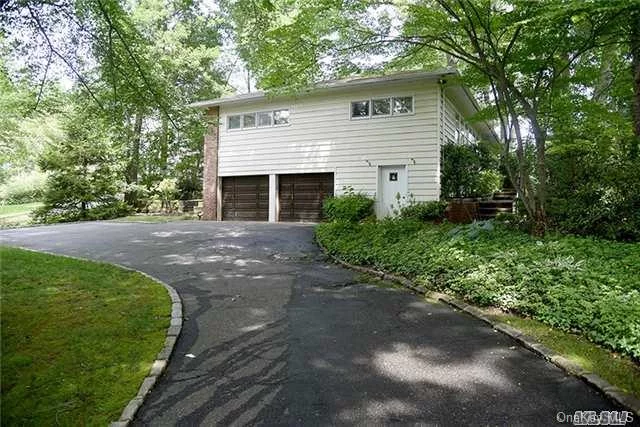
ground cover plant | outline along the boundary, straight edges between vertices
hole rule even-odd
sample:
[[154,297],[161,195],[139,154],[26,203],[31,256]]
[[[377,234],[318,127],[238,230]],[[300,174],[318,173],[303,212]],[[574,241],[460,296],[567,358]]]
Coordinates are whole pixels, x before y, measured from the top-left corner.
[[492,222],[479,223],[463,226],[425,224],[417,221],[392,219],[376,222],[353,223],[337,222],[320,224],[316,230],[317,240],[332,254],[350,263],[366,265],[405,275],[431,288],[447,291],[481,306],[493,306],[527,316],[564,331],[579,332],[592,341],[635,358],[640,359],[640,245],[587,238],[549,234],[542,239]]
[[2,425],[106,425],[117,418],[128,401],[135,396],[156,355],[162,348],[170,318],[170,300],[164,287],[142,275],[112,266],[4,247],[0,249],[1,270],[2,394]]

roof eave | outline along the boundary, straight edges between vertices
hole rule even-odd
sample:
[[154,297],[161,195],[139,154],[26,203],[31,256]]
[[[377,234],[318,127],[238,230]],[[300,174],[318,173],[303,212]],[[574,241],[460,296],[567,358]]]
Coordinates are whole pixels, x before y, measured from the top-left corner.
[[[289,95],[282,95],[282,97],[293,97],[342,89],[348,87],[356,87],[372,85],[376,85],[382,83],[408,82],[424,80],[429,81],[436,81],[442,77],[451,76],[459,76],[459,72],[454,69],[443,69],[430,72],[414,73],[409,73],[378,77],[370,77],[322,82],[313,87],[298,93]],[[187,105],[189,107],[203,109],[222,105],[239,104],[267,99],[269,95],[263,92],[254,92],[256,93],[245,94],[195,102]]]

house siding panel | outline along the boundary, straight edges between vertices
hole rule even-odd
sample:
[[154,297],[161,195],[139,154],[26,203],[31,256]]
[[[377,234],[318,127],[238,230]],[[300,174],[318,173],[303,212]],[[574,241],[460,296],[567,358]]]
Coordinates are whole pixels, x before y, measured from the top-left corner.
[[[375,196],[377,189],[377,165],[408,165],[408,190],[419,200],[437,200],[439,193],[439,147],[438,85],[434,84],[420,84],[395,83],[375,88],[357,88],[331,93],[309,95],[287,101],[252,101],[239,106],[221,105],[221,122],[219,152],[219,176],[328,172],[333,172],[335,191],[340,194],[344,185]],[[414,115],[350,120],[349,115],[351,101],[387,96],[414,96]],[[226,129],[228,115],[249,112],[270,110],[288,107],[290,111],[290,126],[231,131]]]

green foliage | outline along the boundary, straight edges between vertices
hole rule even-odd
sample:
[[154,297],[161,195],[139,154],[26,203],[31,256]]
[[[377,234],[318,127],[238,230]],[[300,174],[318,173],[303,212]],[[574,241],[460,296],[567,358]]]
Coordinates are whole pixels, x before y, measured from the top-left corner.
[[65,98],[54,84],[47,91],[47,96],[40,99],[39,110],[34,109],[38,97],[34,87],[28,81],[22,80],[10,75],[5,65],[4,54],[5,41],[0,33],[0,184],[13,180],[10,186],[18,185],[19,175],[29,175],[37,169],[37,160],[46,145],[58,140],[62,137],[59,120],[58,108]]
[[[36,1],[14,2],[3,7],[0,21],[7,30],[0,35],[1,59],[8,58],[7,64],[0,62],[0,179],[14,174],[15,165],[26,163],[23,158],[34,164],[41,151],[40,141],[45,139],[30,137],[37,131],[44,133],[56,123],[44,112],[56,92],[56,87],[48,82],[64,72],[74,79],[74,88],[68,92],[84,95],[80,109],[90,104],[95,119],[108,123],[112,128],[108,136],[113,146],[118,145],[129,167],[121,169],[119,179],[131,184],[142,184],[148,191],[165,178],[177,178],[182,197],[191,199],[201,196],[203,153],[202,140],[204,129],[201,111],[186,106],[193,100],[218,97],[227,87],[226,82],[229,72],[219,68],[222,22],[218,13],[205,6],[201,0],[169,2],[158,0],[133,1],[129,3],[118,0],[104,0],[97,2],[62,0],[53,5]],[[5,149],[5,139],[11,142],[9,149]],[[65,99],[69,105],[78,99]],[[126,197],[133,202],[136,197]]]
[[400,209],[400,217],[406,219],[412,219],[420,221],[432,221],[439,220],[444,218],[444,213],[448,203],[443,201],[431,201],[415,202],[414,202],[405,206]]
[[484,144],[469,145],[454,143],[447,143],[442,146],[441,189],[441,197],[445,199],[467,197],[485,197],[502,188],[503,177],[496,169],[498,161],[497,156],[491,149],[492,145]]
[[29,172],[15,175],[8,179],[6,183],[0,185],[0,203],[9,204],[21,204],[40,200],[43,196],[47,176],[43,173],[36,170]]
[[37,209],[33,211],[32,216],[36,222],[45,223],[53,223],[83,221],[108,220],[125,216],[132,214],[134,210],[131,206],[121,201],[112,201],[98,206],[83,209],[51,209],[45,206]]
[[481,170],[478,174],[476,181],[475,192],[478,196],[483,197],[490,197],[496,192],[502,189],[504,180],[504,176],[496,170]]
[[173,210],[171,203],[177,193],[177,184],[175,179],[163,179],[155,188],[155,193],[160,197],[162,204],[162,209],[169,211],[169,212]]
[[549,236],[541,239],[488,222],[456,227],[445,225],[436,226],[412,221],[394,220],[348,224],[339,222],[319,225],[316,230],[317,239],[331,253],[350,263],[367,265],[408,276],[434,289],[451,291],[476,304],[495,306],[505,310],[517,312],[566,331],[578,331],[595,342],[638,358],[640,353],[640,245],[576,237]]
[[606,136],[602,139],[565,142],[560,140],[550,149],[549,158],[551,174],[550,182],[552,186],[549,212],[552,221],[561,231],[584,235],[593,235],[609,239],[636,241],[640,240],[640,175],[637,170],[640,165],[640,149],[637,138],[629,137]]
[[349,187],[343,188],[344,194],[334,197],[326,198],[323,203],[323,212],[325,217],[331,221],[342,221],[355,222],[360,221],[372,215],[373,211],[374,199],[364,194],[356,193]]
[[104,218],[127,213],[127,209],[117,200],[116,196],[120,189],[118,176],[121,169],[117,149],[112,144],[109,137],[109,128],[88,109],[71,111],[64,125],[66,136],[61,142],[48,146],[40,159],[40,167],[49,173],[42,207],[33,214],[38,221],[47,222],[70,221]]

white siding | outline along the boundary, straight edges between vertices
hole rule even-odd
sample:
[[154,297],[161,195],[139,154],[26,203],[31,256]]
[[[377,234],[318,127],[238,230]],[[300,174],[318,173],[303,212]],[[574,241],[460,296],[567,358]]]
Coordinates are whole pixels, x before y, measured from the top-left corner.
[[[437,199],[439,195],[439,125],[438,85],[412,84],[403,83],[380,86],[376,88],[343,90],[339,92],[309,95],[288,101],[255,101],[237,106],[221,105],[221,125],[219,151],[219,176],[323,172],[334,172],[336,193],[340,193],[344,186],[351,186],[357,191],[362,191],[374,196],[377,191],[377,165],[408,165],[408,190],[419,200]],[[389,96],[414,96],[414,115],[352,120],[349,116],[351,101]],[[227,116],[240,113],[279,109],[288,108],[291,114],[289,126],[240,130],[226,130]]]
[[476,142],[475,132],[464,118],[463,116],[449,99],[444,96],[441,101],[444,107],[444,113],[441,117],[442,122],[441,139],[442,143],[452,142],[455,143],[472,143]]

